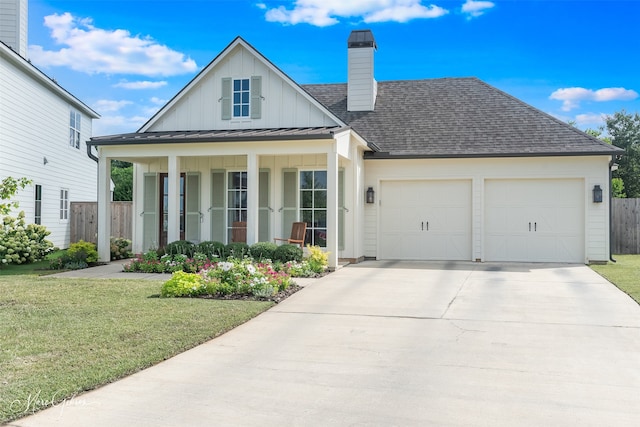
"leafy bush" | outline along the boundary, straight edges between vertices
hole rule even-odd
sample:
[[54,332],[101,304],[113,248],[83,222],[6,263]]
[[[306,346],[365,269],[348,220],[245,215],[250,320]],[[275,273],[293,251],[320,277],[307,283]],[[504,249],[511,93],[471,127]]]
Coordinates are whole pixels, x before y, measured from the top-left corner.
[[196,249],[194,244],[188,241],[182,240],[178,240],[180,241],[175,241],[170,243],[166,245],[165,250],[165,255],[174,255],[178,254],[187,255],[188,257],[192,257]]
[[273,260],[275,251],[278,247],[275,243],[271,242],[259,242],[254,244],[250,248],[250,256],[256,260]]
[[7,264],[19,264],[28,263],[40,260],[53,248],[53,244],[45,238],[51,233],[44,226],[35,224],[26,225],[24,212],[20,211],[17,218],[8,216],[4,217],[0,227],[0,266]]
[[75,261],[80,261],[88,263],[93,263],[98,261],[98,253],[95,244],[81,240],[73,244],[72,243],[67,251],[66,255],[70,260]]
[[130,250],[131,241],[127,239],[121,238],[116,238],[112,237],[110,241],[111,260],[116,260],[130,258],[132,254]]
[[302,261],[303,256],[303,252],[301,248],[297,245],[289,244],[284,244],[277,247],[273,255],[274,259],[283,263],[294,261],[298,262]]
[[328,252],[324,252],[320,247],[307,245],[309,251],[309,255],[306,259],[310,270],[311,270],[315,273],[319,274],[324,272],[328,265]]
[[232,242],[227,245],[225,252],[226,257],[231,257],[241,259],[249,255],[249,247],[246,243],[240,242]]
[[224,243],[216,241],[204,241],[197,245],[196,252],[201,253],[205,255],[210,259],[219,258],[223,258],[225,254],[226,249],[226,245]]
[[284,290],[290,286],[291,282],[290,276],[283,272],[275,271],[270,264],[254,264],[248,259],[242,259],[230,258],[229,260],[213,264],[199,273],[209,292],[215,292],[210,295],[227,295],[231,294],[246,295],[251,295],[264,298],[269,297],[280,291]]
[[179,297],[190,296],[190,297],[202,295],[206,292],[206,287],[200,275],[192,273],[188,273],[180,271],[176,271],[172,275],[171,279],[166,282],[162,285],[161,292],[161,297]]

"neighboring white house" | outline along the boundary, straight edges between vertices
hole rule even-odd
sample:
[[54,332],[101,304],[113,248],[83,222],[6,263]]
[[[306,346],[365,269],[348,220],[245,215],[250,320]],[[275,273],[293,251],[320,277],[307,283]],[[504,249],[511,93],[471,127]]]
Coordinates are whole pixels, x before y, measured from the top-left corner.
[[[0,180],[8,176],[16,178],[26,177],[32,180],[34,184],[20,191],[14,199],[20,203],[18,210],[25,210],[27,222],[42,224],[52,233],[48,238],[57,247],[68,248],[70,237],[70,203],[74,201],[97,201],[97,163],[87,156],[87,141],[92,133],[92,119],[98,119],[99,115],[34,66],[23,56],[26,52],[26,0],[0,0],[0,7],[3,28],[0,35],[8,38],[0,40]],[[11,22],[16,24],[11,32],[8,27]],[[10,11],[20,11],[11,15]],[[15,33],[16,37],[9,37]]]
[[[293,220],[308,222],[307,243],[327,248],[332,268],[342,259],[513,261],[585,263],[609,259],[609,163],[622,152],[474,78],[462,78],[376,82],[373,72],[376,43],[370,30],[352,31],[348,41],[348,83],[300,86],[240,37],[232,41],[220,54],[136,133],[91,138],[99,154],[99,218],[109,218],[109,165],[111,158],[134,162],[134,251],[139,252],[179,239],[229,242],[234,221],[245,222],[247,244],[289,235]],[[98,221],[100,259],[108,260],[109,221]]]

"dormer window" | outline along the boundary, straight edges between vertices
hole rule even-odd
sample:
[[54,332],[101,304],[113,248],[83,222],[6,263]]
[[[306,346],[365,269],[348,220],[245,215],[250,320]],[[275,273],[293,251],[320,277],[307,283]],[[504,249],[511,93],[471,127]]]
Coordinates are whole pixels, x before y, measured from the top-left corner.
[[233,117],[249,117],[250,105],[250,79],[233,79]]

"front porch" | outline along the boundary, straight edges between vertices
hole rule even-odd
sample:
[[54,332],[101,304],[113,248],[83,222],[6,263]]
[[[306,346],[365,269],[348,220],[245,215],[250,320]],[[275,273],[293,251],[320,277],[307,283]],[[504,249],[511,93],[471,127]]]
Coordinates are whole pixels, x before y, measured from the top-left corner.
[[[362,146],[346,130],[339,135],[328,133],[331,137],[293,141],[261,141],[142,144],[95,141],[99,154],[99,193],[98,250],[102,261],[109,261],[110,222],[99,219],[111,217],[108,188],[111,159],[134,162],[133,215],[133,251],[139,253],[177,240],[230,242],[240,236],[249,244],[290,236],[292,222],[302,221],[307,224],[305,244],[316,245],[329,252],[329,268],[338,268],[338,258],[358,259],[363,254],[358,231],[362,223],[364,201],[362,155]],[[244,227],[244,233],[237,233],[237,227]]]

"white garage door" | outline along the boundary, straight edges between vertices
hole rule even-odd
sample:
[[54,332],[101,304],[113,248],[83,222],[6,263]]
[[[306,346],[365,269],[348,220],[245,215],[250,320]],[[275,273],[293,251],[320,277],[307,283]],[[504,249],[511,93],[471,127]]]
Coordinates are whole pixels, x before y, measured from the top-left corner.
[[471,260],[471,180],[437,180],[435,181],[385,181],[381,183],[380,208],[380,220],[379,259],[418,260]]
[[584,262],[584,206],[585,200],[583,179],[541,179],[539,180],[485,180],[485,260],[490,261],[561,262]]

